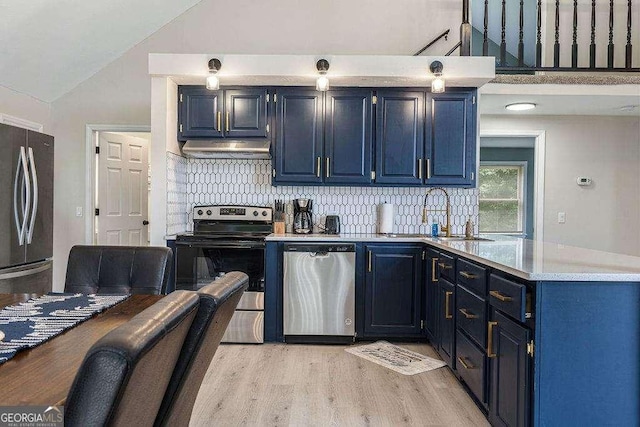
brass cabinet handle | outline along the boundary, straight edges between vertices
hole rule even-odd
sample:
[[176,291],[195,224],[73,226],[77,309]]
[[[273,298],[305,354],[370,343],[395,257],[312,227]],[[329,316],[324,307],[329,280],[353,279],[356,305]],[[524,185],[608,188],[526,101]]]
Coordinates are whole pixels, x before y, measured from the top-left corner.
[[316,168],[317,166],[316,176],[319,178],[321,175],[321,157],[317,157]]
[[427,179],[431,179],[431,173],[430,158],[427,158],[426,161],[426,171]]
[[439,262],[441,263],[438,263],[439,267],[443,269],[451,269],[452,267],[452,266],[447,264],[443,262]]
[[423,165],[422,167],[423,161],[422,157],[421,159],[420,157],[418,160],[418,178],[421,180],[423,176],[423,170],[422,172]]
[[227,132],[231,131],[230,130],[230,114],[227,110],[225,120],[225,127]]
[[463,308],[460,308],[459,311],[464,315],[466,319],[475,319],[479,316],[468,312],[467,309]]
[[453,292],[448,291],[446,292],[445,293],[445,319],[451,319],[454,317],[450,313],[449,307],[450,297],[453,293]]
[[491,290],[489,293],[491,297],[492,296],[503,302],[508,302],[512,301],[512,297],[501,294],[499,291],[495,291]]
[[469,273],[465,271],[462,271],[458,273],[463,277],[469,279],[474,279],[478,277],[477,275],[470,273]]
[[436,274],[436,264],[438,260],[438,258],[432,258],[432,276],[431,278],[432,282],[437,282],[438,280]]
[[475,369],[475,366],[468,364],[464,361],[464,358],[459,356],[460,357],[457,357],[458,362],[466,369]]
[[497,354],[492,352],[493,348],[493,328],[498,325],[498,322],[492,321],[488,321],[488,325],[487,356],[487,357],[492,358],[498,357],[497,356]]
[[221,119],[222,113],[223,112],[219,111],[217,113],[217,131],[221,131]]
[[326,157],[326,171],[325,171],[327,179],[330,175],[330,158],[328,157]]
[[371,272],[372,270],[372,252],[370,251],[368,251],[368,271]]

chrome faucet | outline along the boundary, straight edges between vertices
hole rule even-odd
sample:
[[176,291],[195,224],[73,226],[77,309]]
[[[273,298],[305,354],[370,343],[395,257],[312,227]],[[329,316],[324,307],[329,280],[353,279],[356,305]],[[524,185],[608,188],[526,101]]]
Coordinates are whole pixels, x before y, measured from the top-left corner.
[[428,216],[427,201],[428,197],[433,191],[437,190],[441,190],[444,194],[446,198],[446,210],[438,209],[432,211],[434,212],[446,212],[446,225],[440,225],[440,230],[446,233],[446,237],[451,237],[451,233],[450,212],[451,210],[450,197],[448,193],[445,189],[440,187],[436,187],[431,189],[425,194],[423,207],[422,218],[422,223],[424,224],[428,223],[427,214]]

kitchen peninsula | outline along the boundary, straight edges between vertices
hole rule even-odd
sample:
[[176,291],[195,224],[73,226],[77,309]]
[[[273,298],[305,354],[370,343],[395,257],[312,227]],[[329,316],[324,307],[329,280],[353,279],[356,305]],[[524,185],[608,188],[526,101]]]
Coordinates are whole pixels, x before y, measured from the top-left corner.
[[494,425],[603,424],[630,425],[640,418],[640,258],[506,236],[485,236],[492,240],[445,240],[426,236],[402,235],[351,234],[338,236],[316,235],[271,235],[267,237],[265,334],[268,341],[282,341],[282,252],[284,244],[320,242],[354,243],[356,247],[355,298],[356,302],[356,340],[394,339],[428,339]]

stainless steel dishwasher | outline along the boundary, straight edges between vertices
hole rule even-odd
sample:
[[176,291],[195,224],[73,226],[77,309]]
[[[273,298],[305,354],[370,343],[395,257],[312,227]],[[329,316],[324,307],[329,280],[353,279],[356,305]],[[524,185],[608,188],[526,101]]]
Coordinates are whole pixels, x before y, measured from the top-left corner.
[[355,335],[355,244],[284,244],[283,278],[283,330],[286,342],[337,342],[352,341]]

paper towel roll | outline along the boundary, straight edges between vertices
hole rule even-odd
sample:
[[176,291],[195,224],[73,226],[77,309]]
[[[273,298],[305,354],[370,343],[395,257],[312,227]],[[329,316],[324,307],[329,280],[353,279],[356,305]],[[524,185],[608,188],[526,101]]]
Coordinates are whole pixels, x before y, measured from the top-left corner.
[[378,233],[383,234],[393,233],[394,217],[394,209],[393,204],[387,203],[383,203],[378,206],[378,217],[377,215],[378,223]]

